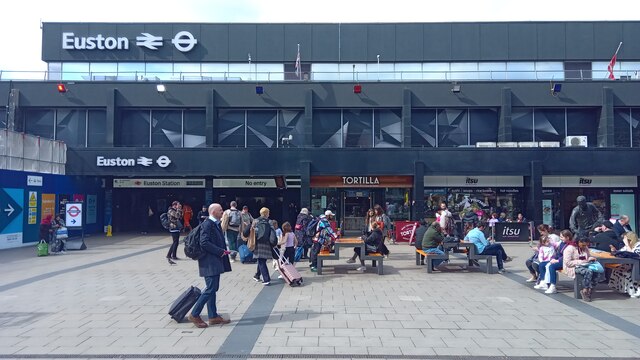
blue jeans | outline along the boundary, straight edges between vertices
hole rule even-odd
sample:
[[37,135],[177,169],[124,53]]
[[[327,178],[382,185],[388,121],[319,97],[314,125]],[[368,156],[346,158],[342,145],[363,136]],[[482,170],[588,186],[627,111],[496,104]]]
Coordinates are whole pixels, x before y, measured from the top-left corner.
[[[444,253],[443,251],[438,248],[423,248],[423,251],[426,253],[430,253],[439,255],[443,255]],[[439,259],[433,259],[432,261],[433,267],[437,267],[445,260]]]
[[196,302],[191,312],[192,316],[199,317],[205,304],[207,304],[208,318],[211,319],[215,318],[219,316],[217,312],[216,301],[216,293],[219,288],[220,275],[213,276],[209,276],[205,277],[205,281],[206,287]]
[[257,260],[257,270],[256,275],[255,275],[258,279],[261,275],[262,277],[263,282],[270,282],[270,277],[269,270],[267,266],[267,259],[259,258]]
[[486,246],[481,254],[482,255],[495,255],[496,257],[498,269],[503,269],[503,262],[507,257],[507,256],[501,244],[491,244]]
[[549,263],[547,271],[548,279],[548,283],[556,285],[557,281],[557,271],[561,271],[563,269],[563,265],[562,261],[557,263]]
[[545,277],[546,272],[547,268],[546,267],[549,262],[547,261],[543,261],[545,262],[540,262],[538,270],[539,275],[538,278],[538,282],[543,281],[543,280]]

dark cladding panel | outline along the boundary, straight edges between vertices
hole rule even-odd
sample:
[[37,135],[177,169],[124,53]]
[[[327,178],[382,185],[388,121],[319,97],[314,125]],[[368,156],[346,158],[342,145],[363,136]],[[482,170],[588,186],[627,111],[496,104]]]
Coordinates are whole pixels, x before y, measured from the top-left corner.
[[240,62],[244,63],[247,62],[249,53],[254,54],[257,52],[256,45],[256,24],[229,24],[229,62]]
[[229,36],[229,29],[227,24],[203,24],[201,27],[201,39],[199,39],[199,45],[202,45],[203,50],[205,51],[206,61],[215,62],[229,62],[229,44],[228,40]]
[[281,62],[284,57],[284,50],[285,44],[283,43],[284,35],[284,26],[280,24],[259,24],[256,29],[257,41],[257,49],[255,61],[262,62]]
[[[116,29],[116,35],[119,37],[125,37],[129,39],[129,50],[123,51],[118,51],[117,57],[112,54],[108,56],[106,61],[113,62],[117,62],[123,60],[142,61],[144,54],[144,48],[136,45],[136,36],[142,36],[141,32],[145,32],[144,24],[118,24]],[[112,53],[110,51],[106,54]]]
[[62,51],[61,42],[61,25],[58,23],[43,23],[42,32],[42,60],[46,62],[53,62],[58,61],[61,57],[61,49]]
[[58,40],[54,46],[57,46],[60,50],[60,55],[61,61],[87,61],[86,54],[89,50],[63,49],[62,46],[62,37],[63,33],[68,32],[73,33],[75,37],[82,36],[89,36],[89,24],[61,24],[60,29],[58,35]]
[[[340,25],[336,24],[314,24],[312,27],[312,31],[310,39],[310,43],[305,46],[301,43],[301,52],[302,62],[309,61],[318,61],[337,62],[339,58],[339,33],[338,29]],[[286,26],[286,39],[289,38],[288,30],[293,25]]]
[[[177,24],[173,26],[171,37],[166,45],[172,50],[172,61],[177,62],[187,62],[191,61],[196,62],[203,62],[207,55],[207,52],[200,41],[203,37],[200,24],[188,24]],[[183,31],[186,31],[192,34],[193,38],[197,41],[192,49],[186,52],[181,51],[172,42],[178,33]],[[183,49],[188,46],[190,40],[188,36],[182,36],[176,41],[180,41]]]
[[537,59],[536,36],[536,25],[531,23],[523,23],[519,24],[508,24],[509,42],[509,53],[508,60],[513,61],[531,61]]
[[558,60],[565,60],[566,47],[565,49],[566,30],[565,23],[537,23],[537,47],[538,51],[537,56],[537,60],[541,61]]
[[623,41],[622,23],[611,23],[603,22],[603,23],[594,23],[594,60],[610,60],[617,48],[620,42]]
[[420,24],[397,24],[395,27],[395,43],[396,61],[400,62],[409,61],[423,61],[423,53],[424,37],[423,26]]
[[[154,36],[161,36],[163,39],[163,44],[161,47],[157,47],[157,50],[149,49],[145,47],[141,47],[144,57],[144,61],[155,61],[170,62],[172,61],[173,47],[171,40],[175,34],[173,32],[172,26],[168,24],[161,24],[146,24],[144,27],[144,32]],[[134,36],[132,44],[135,46],[136,41]]]
[[343,61],[363,62],[368,59],[367,48],[367,31],[368,25],[364,24],[341,24],[341,49],[342,55],[340,60]]
[[391,62],[396,61],[395,46],[395,24],[372,24],[368,26],[367,32],[368,38],[368,57],[362,60],[368,62],[373,61],[377,61],[376,55],[380,55],[380,61],[385,62]]
[[452,24],[436,23],[438,24],[424,24],[423,26],[424,36],[423,45],[424,61],[449,61],[452,57]]
[[476,61],[480,56],[480,37],[479,24],[455,24],[452,26],[451,39],[451,57],[457,61]]
[[278,62],[291,63],[295,63],[297,52],[297,44],[300,44],[301,62],[304,63],[312,62],[312,52],[313,54],[312,46],[315,47],[315,38],[312,42],[312,27],[308,25],[292,24],[284,25],[284,36],[279,37],[281,42],[284,38],[283,50],[283,54]]
[[633,23],[625,23],[623,26],[623,43],[622,47],[620,51],[620,59],[640,59],[640,41],[638,41],[638,34],[640,34],[640,22],[635,22]]
[[480,24],[480,42],[481,46],[479,59],[485,61],[504,61],[508,59],[508,26],[504,23],[487,23],[483,24]]
[[586,23],[580,22],[578,23],[567,23],[566,26],[567,31],[566,42],[566,60],[591,60],[594,56],[594,23]]

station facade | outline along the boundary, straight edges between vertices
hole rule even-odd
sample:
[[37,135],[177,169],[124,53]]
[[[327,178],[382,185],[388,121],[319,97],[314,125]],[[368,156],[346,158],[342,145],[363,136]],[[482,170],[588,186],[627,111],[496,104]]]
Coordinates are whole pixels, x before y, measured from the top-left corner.
[[[565,229],[577,195],[584,195],[609,218],[628,214],[637,225],[640,130],[640,45],[635,41],[640,33],[640,22],[531,22],[515,23],[302,24],[217,24],[43,23],[43,59],[49,66],[42,80],[1,79],[0,104],[8,108],[4,128],[67,143],[66,175],[102,180],[99,210],[112,213],[114,231],[134,231],[148,206],[161,213],[175,199],[191,205],[195,212],[210,202],[247,204],[255,216],[261,206],[268,206],[277,220],[291,221],[303,206],[317,215],[327,209],[335,211],[344,230],[359,231],[366,210],[379,203],[395,221],[432,216],[439,202],[445,200],[456,214],[471,209],[487,213],[524,214],[527,219]],[[608,67],[619,43],[623,43],[610,72]]]

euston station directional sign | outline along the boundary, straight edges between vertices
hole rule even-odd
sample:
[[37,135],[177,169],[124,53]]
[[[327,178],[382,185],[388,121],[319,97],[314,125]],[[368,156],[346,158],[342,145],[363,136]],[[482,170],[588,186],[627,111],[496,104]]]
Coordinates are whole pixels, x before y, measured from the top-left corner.
[[69,202],[65,204],[65,224],[67,228],[82,228],[83,224],[83,213],[82,215],[83,204],[80,202]]
[[10,223],[22,213],[22,208],[5,190],[0,188],[0,232],[6,228]]

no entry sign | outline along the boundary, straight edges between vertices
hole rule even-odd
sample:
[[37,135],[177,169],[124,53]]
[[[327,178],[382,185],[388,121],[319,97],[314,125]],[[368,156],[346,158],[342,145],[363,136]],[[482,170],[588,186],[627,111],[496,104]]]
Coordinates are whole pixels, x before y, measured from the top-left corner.
[[83,224],[83,204],[78,202],[70,202],[65,204],[65,224],[67,228],[82,228]]

